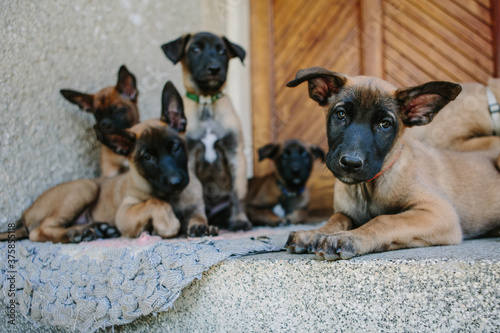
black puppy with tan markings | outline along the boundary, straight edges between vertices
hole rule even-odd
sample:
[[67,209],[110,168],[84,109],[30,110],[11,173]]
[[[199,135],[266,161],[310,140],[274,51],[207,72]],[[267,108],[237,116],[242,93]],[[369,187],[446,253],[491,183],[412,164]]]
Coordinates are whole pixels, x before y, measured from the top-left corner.
[[[88,94],[66,89],[60,90],[60,93],[70,102],[77,105],[83,110],[93,114],[98,124],[103,121],[111,122],[114,127],[118,129],[124,129],[129,128],[138,123],[140,119],[137,103],[138,97],[138,93],[135,76],[124,65],[119,68],[117,84],[113,86],[106,87],[95,94]],[[104,177],[110,177],[115,176],[126,170],[126,158],[113,152],[107,147],[103,145],[101,151],[101,162],[100,160],[101,174]]]
[[269,144],[262,147],[258,150],[260,162],[267,158],[272,160],[275,166],[275,172],[262,177],[256,177],[249,180],[246,207],[247,216],[254,225],[266,225],[273,226],[302,223],[306,222],[308,217],[309,191],[306,187],[306,183],[310,176],[314,160],[319,159],[324,162],[326,156],[319,146],[307,146],[301,141],[293,139],[280,144]]
[[189,126],[186,137],[190,155],[190,167],[196,174],[203,186],[206,209],[210,224],[217,225],[231,230],[250,229],[251,225],[244,211],[243,202],[247,192],[246,163],[243,138],[240,121],[229,98],[222,91],[226,82],[229,59],[237,57],[243,62],[246,52],[239,46],[222,37],[206,32],[192,34],[187,34],[163,45],[162,48],[167,58],[175,64],[181,61],[186,92],[184,99],[185,111]]
[[[185,130],[186,125],[181,98],[172,83],[167,82],[163,91],[162,112],[161,119],[150,119],[125,130],[115,128],[110,121],[105,121],[95,126],[98,139],[115,153],[127,157],[130,165],[129,171],[116,177],[78,180],[59,185],[42,194],[24,214],[20,220],[22,224],[16,231],[17,238],[28,237],[33,241],[48,241],[64,243],[86,241],[101,237],[112,237],[120,235],[113,226],[125,237],[138,237],[142,231],[149,231],[164,238],[176,237],[182,227],[190,236],[200,236],[217,233],[216,227],[209,227],[205,215],[200,183],[188,173],[186,146],[179,133]],[[0,239],[5,239],[2,233]]]
[[405,135],[406,127],[426,125],[433,119],[437,112],[460,93],[461,87],[457,84],[439,81],[429,82],[419,86],[399,89],[380,79],[362,76],[352,77],[316,67],[299,71],[295,79],[288,83],[289,88],[308,80],[309,96],[325,108],[329,150],[326,163],[336,178],[334,200],[334,214],[322,228],[312,231],[298,231],[290,234],[286,246],[291,252],[300,253],[309,252],[328,260],[346,259],[368,253],[406,248],[460,243],[462,239],[479,237],[500,226],[500,173],[495,164],[500,149],[475,152],[457,152],[435,149]]

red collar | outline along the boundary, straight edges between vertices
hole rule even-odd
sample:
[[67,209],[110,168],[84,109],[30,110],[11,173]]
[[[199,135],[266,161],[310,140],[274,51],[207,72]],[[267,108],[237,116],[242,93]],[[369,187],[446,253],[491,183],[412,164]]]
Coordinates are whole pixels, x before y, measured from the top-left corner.
[[400,148],[393,160],[387,167],[379,172],[372,178],[367,181],[368,182],[372,181],[383,174],[384,173],[390,168],[392,167],[392,166],[395,162],[399,156],[404,146],[404,144],[401,144]]

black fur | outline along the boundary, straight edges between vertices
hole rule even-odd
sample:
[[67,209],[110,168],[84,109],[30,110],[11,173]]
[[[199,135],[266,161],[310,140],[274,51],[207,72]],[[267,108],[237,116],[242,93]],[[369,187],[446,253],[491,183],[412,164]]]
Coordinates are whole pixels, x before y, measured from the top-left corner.
[[162,48],[167,58],[175,64],[185,57],[185,64],[194,81],[199,89],[202,95],[214,95],[220,91],[226,80],[229,60],[234,57],[238,57],[243,62],[245,55],[245,51],[239,46],[231,42],[225,37],[220,37],[208,32],[203,32],[193,35],[185,35],[177,39],[163,45]]

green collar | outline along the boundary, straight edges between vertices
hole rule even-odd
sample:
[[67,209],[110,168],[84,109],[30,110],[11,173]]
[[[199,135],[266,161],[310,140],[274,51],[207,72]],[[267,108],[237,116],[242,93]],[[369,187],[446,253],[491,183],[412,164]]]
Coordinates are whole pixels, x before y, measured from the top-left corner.
[[187,97],[195,102],[199,104],[211,104],[224,96],[225,95],[221,92],[220,92],[214,95],[207,96],[203,96],[194,94],[195,93],[186,92],[186,97]]

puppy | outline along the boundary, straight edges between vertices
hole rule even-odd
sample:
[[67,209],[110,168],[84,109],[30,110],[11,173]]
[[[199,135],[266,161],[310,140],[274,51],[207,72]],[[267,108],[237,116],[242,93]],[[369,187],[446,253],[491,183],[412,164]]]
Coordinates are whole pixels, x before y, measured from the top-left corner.
[[[140,118],[137,103],[138,93],[135,76],[126,69],[123,64],[118,71],[118,80],[116,86],[110,86],[105,88],[94,94],[86,94],[71,90],[64,89],[59,92],[70,102],[77,105],[83,110],[92,113],[98,123],[106,120],[111,122],[114,128],[121,129],[127,129],[138,123]],[[110,177],[115,176],[126,170],[126,158],[113,152],[107,147],[103,145],[101,151],[101,162],[100,160],[101,174],[104,177]]]
[[246,208],[247,216],[254,225],[267,225],[272,226],[303,223],[307,221],[308,216],[309,192],[305,185],[311,173],[314,159],[320,159],[324,163],[325,155],[319,146],[308,147],[303,143],[297,140],[289,140],[282,144],[269,144],[258,149],[259,161],[269,158],[274,162],[275,172],[262,177],[253,178],[249,180]]
[[[98,139],[115,153],[127,157],[130,165],[129,171],[112,178],[84,179],[61,184],[42,194],[24,214],[20,220],[21,225],[16,232],[18,238],[29,235],[31,241],[48,241],[64,243],[86,241],[101,237],[123,235],[127,237],[138,237],[142,231],[150,231],[164,238],[175,237],[181,229],[181,224],[190,236],[199,236],[218,233],[215,227],[208,227],[201,191],[201,184],[188,171],[186,146],[178,132],[183,132],[186,125],[181,98],[172,83],[168,82],[163,89],[161,119],[150,119],[124,130],[115,128],[110,120],[104,120],[95,126]],[[4,240],[6,235],[2,234],[0,238]]]
[[190,125],[186,135],[190,156],[190,166],[203,185],[205,202],[210,224],[216,225],[234,230],[247,230],[252,227],[243,209],[243,201],[247,191],[246,162],[243,150],[244,145],[240,122],[228,97],[222,91],[225,85],[229,59],[237,57],[243,62],[245,55],[244,50],[224,37],[220,37],[207,32],[202,32],[193,35],[187,34],[162,46],[164,53],[174,64],[181,62],[185,87],[187,91],[184,101],[187,120]]
[[347,259],[359,255],[375,252],[422,246],[457,244],[463,239],[481,236],[500,226],[500,173],[495,164],[500,149],[471,152],[458,152],[435,149],[404,134],[407,127],[427,125],[440,110],[460,93],[461,87],[455,83],[437,81],[429,82],[419,86],[399,89],[380,79],[362,76],[352,77],[316,67],[299,71],[295,79],[288,83],[289,88],[308,80],[309,96],[326,109],[328,149],[326,164],[337,179],[334,190],[334,213],[325,226],[317,230],[291,233],[286,245],[289,251],[297,253],[311,252],[327,260]]

